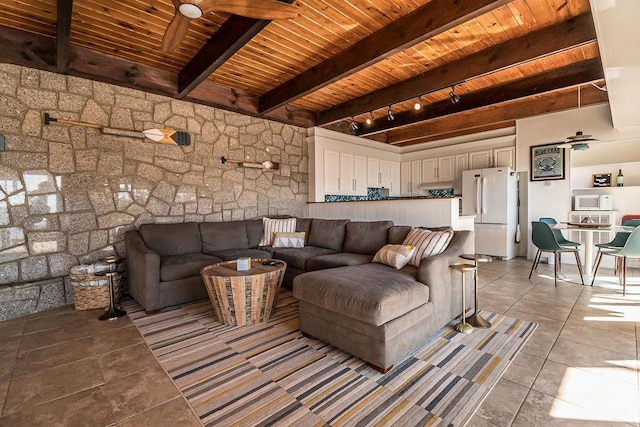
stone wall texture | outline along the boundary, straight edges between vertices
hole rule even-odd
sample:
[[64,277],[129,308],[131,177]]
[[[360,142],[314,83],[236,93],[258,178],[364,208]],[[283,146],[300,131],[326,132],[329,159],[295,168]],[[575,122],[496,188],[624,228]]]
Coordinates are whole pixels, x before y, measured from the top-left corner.
[[[94,262],[108,254],[124,255],[123,233],[144,223],[240,220],[275,214],[305,215],[307,211],[308,189],[306,129],[103,83],[0,63],[0,136],[0,192],[0,320],[71,302],[67,276],[70,266]],[[187,131],[192,139],[189,146],[166,145],[142,138],[107,135],[99,129],[55,123],[44,125],[44,112],[55,118],[80,121],[105,127],[139,131],[158,127]],[[259,163],[269,160],[281,163],[278,171],[247,168],[231,163],[221,164],[222,157]]]

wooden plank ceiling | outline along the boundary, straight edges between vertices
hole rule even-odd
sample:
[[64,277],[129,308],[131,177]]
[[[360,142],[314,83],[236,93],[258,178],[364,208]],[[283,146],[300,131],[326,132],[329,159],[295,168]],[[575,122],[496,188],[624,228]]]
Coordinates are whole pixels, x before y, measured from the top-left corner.
[[[446,137],[512,125],[519,118],[577,106],[576,86],[582,86],[582,104],[607,102],[607,94],[590,84],[602,84],[603,72],[588,0],[368,0],[298,0],[299,16],[289,20],[268,21],[215,12],[191,21],[186,35],[176,50],[167,53],[161,50],[163,35],[176,10],[172,1],[185,3],[193,0],[0,0],[0,62],[12,63],[110,82],[244,113],[308,127],[318,125],[402,146]],[[461,101],[455,105],[448,100],[453,85]],[[417,101],[423,106],[420,110],[413,109]],[[390,109],[395,120],[387,120]],[[355,120],[358,130],[350,125]]]

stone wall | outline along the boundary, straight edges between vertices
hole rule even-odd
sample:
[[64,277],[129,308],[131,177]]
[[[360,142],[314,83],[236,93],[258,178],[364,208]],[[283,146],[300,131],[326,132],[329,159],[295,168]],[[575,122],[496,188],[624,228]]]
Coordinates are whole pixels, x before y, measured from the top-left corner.
[[[124,255],[123,235],[125,231],[151,222],[220,221],[246,219],[271,214],[305,215],[308,192],[306,129],[296,127],[103,83],[0,63],[0,134],[4,136],[4,144],[0,141],[0,320],[69,303],[71,298],[67,275],[71,266],[95,261],[114,252]],[[55,118],[76,120],[107,127],[140,131],[153,128],[167,128],[190,132],[190,146],[165,145],[146,139],[107,135],[97,129],[42,122],[45,111]],[[280,170],[266,171],[221,162],[221,157],[256,162],[272,160],[280,163]]]

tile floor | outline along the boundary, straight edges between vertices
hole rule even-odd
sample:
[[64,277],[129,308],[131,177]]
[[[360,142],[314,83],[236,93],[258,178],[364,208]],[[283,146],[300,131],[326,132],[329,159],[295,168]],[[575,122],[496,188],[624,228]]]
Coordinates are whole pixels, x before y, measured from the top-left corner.
[[[611,271],[603,270],[595,287],[585,287],[563,280],[554,289],[552,267],[543,264],[529,281],[530,260],[518,259],[507,262],[499,261],[480,265],[479,305],[484,309],[538,322],[538,329],[470,421],[469,426],[573,425],[588,426],[640,426],[640,278],[631,278],[627,296],[623,298]],[[0,323],[0,426],[58,425],[71,426],[196,426],[199,422],[172,382],[163,371],[128,318],[121,318],[113,322],[99,322],[97,311],[77,312],[68,306]],[[563,278],[577,281],[577,269],[563,265]]]

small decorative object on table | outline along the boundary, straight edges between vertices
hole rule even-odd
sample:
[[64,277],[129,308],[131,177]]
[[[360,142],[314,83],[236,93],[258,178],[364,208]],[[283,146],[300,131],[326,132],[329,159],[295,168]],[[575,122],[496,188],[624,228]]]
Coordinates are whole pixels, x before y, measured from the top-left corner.
[[455,325],[454,329],[460,333],[469,334],[473,332],[473,326],[466,322],[466,309],[465,305],[466,295],[465,273],[471,271],[475,274],[476,266],[472,264],[460,263],[450,265],[450,267],[462,273],[462,307],[461,322]]
[[237,261],[237,270],[240,271],[245,271],[251,269],[251,258],[239,258]]

